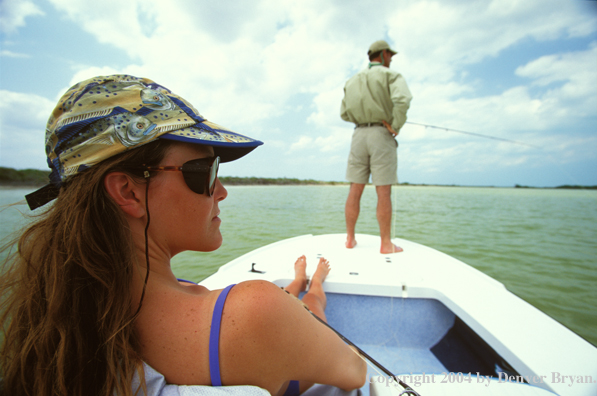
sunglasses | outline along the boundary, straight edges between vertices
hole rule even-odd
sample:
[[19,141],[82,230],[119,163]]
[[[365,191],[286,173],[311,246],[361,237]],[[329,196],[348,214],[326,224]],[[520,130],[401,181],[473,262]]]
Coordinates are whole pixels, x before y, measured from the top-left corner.
[[[220,160],[220,156],[205,158],[191,160],[185,163],[181,166],[164,166],[160,167],[144,166],[142,170],[149,171],[182,171],[184,179],[189,189],[198,194],[202,194],[206,193],[210,198],[213,194],[215,189]],[[150,177],[147,173],[145,177]]]

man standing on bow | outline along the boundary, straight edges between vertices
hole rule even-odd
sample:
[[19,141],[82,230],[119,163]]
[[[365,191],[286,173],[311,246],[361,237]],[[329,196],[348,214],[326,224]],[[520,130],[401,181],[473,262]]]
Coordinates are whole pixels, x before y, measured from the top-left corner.
[[412,96],[404,79],[399,73],[389,69],[391,59],[397,52],[391,49],[386,41],[380,39],[371,45],[368,52],[370,62],[367,69],[361,71],[348,80],[344,89],[344,97],[341,108],[341,118],[356,125],[353,135],[347,169],[347,179],[351,184],[345,210],[347,233],[346,248],[356,247],[355,228],[360,210],[360,200],[365,186],[368,182],[371,174],[378,198],[376,214],[380,229],[381,243],[380,252],[384,254],[401,252],[402,248],[394,245],[391,241],[391,219],[392,215],[391,186],[398,183],[397,172],[397,150],[398,144],[395,139],[400,129],[406,121],[406,114],[411,102]]

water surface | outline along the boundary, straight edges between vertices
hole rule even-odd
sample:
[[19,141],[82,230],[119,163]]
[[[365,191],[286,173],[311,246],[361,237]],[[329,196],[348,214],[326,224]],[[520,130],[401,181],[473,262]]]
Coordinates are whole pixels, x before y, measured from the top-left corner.
[[[395,209],[394,236],[411,240],[434,248],[461,260],[505,284],[509,289],[597,346],[597,191],[494,188],[431,187],[401,186],[394,189],[393,200]],[[213,273],[222,265],[237,257],[258,247],[286,238],[307,234],[345,233],[344,206],[349,186],[230,186],[228,198],[220,204],[224,242],[221,248],[211,253],[186,252],[175,257],[172,266],[178,277],[199,281]],[[363,196],[357,232],[380,235],[375,215],[376,198],[374,186],[367,186]],[[1,236],[6,235],[25,221],[18,211],[29,213],[25,205],[7,208],[0,213]],[[0,188],[0,205],[18,201],[30,190]]]

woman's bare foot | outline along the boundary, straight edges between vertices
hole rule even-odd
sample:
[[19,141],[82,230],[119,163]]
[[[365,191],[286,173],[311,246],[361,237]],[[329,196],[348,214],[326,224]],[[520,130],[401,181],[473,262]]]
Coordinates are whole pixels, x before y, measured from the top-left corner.
[[307,267],[306,257],[302,254],[296,261],[294,265],[295,273],[295,281],[299,281],[301,285],[300,289],[300,293],[306,289],[307,284],[306,265]]
[[309,290],[303,297],[302,301],[308,306],[310,310],[322,320],[326,321],[325,310],[327,303],[327,299],[322,285],[330,271],[329,261],[324,258],[320,258],[317,269],[311,278]]
[[294,265],[295,277],[290,284],[283,288],[293,295],[298,298],[300,293],[306,290],[307,285],[308,281],[306,273],[306,257],[303,255],[297,259]]
[[312,277],[312,284],[313,282],[317,282],[321,285],[325,280],[331,269],[330,264],[329,266],[329,261],[322,257],[319,262],[316,270]]

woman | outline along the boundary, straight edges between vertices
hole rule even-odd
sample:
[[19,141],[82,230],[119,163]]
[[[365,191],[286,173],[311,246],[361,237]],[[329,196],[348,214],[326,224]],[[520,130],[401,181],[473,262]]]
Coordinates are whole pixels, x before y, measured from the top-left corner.
[[[2,320],[5,336],[1,359],[5,393],[13,395],[133,395],[137,390],[137,378],[144,388],[146,376],[162,375],[170,385],[253,385],[252,391],[283,395],[292,380],[298,380],[301,392],[314,383],[330,384],[349,391],[364,385],[366,372],[365,362],[332,332],[311,316],[295,298],[271,283],[262,281],[243,282],[223,290],[210,291],[198,285],[177,281],[170,266],[171,257],[185,250],[212,251],[221,246],[219,204],[228,194],[217,178],[218,163],[238,159],[262,143],[206,121],[187,101],[151,80],[121,75],[89,79],[72,87],[61,99],[47,123],[46,142],[51,184],[26,197],[32,209],[56,200],[20,237],[17,251],[6,263],[2,278]],[[321,285],[329,269],[323,260],[303,301],[316,313],[322,317],[326,299]],[[295,263],[298,278],[288,287],[294,296],[304,289],[304,257]]]

